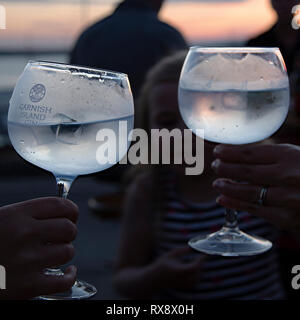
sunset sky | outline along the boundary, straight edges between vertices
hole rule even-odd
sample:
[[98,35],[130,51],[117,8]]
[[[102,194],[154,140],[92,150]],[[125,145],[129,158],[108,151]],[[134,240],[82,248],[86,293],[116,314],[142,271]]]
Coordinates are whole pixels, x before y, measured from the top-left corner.
[[[114,0],[75,0],[57,1],[53,0],[35,1],[19,1],[15,0],[5,1],[0,0],[0,4],[5,5],[7,20],[7,30],[0,30],[0,50],[7,49],[21,49],[25,50],[32,49],[69,49],[83,28],[100,18],[110,13],[118,1]],[[242,41],[267,28],[273,23],[276,17],[270,7],[269,0],[222,1],[173,1],[166,2],[160,16],[163,20],[176,26],[186,37],[190,42],[227,41]]]

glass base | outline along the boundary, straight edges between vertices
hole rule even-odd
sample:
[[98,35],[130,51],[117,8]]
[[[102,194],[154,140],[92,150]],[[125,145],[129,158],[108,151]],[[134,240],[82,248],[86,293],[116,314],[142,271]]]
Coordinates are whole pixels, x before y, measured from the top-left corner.
[[50,295],[46,295],[38,297],[39,300],[78,300],[91,298],[93,296],[97,293],[97,289],[93,286],[83,281],[77,280],[73,286],[70,290],[65,292],[52,294]]
[[269,241],[259,237],[249,235],[241,231],[237,228],[230,228],[224,227],[217,232],[207,235],[201,235],[194,238],[189,241],[189,246],[194,249],[201,252],[212,255],[218,255],[231,257],[238,256],[248,256],[257,255],[265,252],[272,248],[272,243]]

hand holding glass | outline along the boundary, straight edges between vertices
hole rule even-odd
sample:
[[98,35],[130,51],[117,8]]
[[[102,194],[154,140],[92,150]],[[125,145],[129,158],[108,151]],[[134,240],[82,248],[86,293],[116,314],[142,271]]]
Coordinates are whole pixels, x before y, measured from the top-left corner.
[[[119,124],[122,120],[127,126],[127,135],[133,128],[133,117],[134,113],[133,100],[127,75],[120,73],[61,64],[42,62],[29,62],[17,83],[11,99],[8,117],[8,130],[11,143],[19,155],[31,163],[53,173],[56,179],[59,191],[59,196],[66,198],[72,183],[77,176],[94,173],[107,169],[123,158],[129,147],[128,139],[122,139],[126,143],[116,150],[115,162],[106,162],[97,151],[101,143],[96,138],[100,130],[108,129],[116,135],[116,145],[110,147],[118,147],[120,139]],[[91,285],[78,279],[70,291],[52,296],[40,297],[44,299],[77,299],[88,298],[96,293],[96,289]],[[62,271],[58,269],[48,269],[46,274],[61,275]]]
[[[179,102],[181,115],[187,126],[197,135],[197,129],[204,129],[204,135],[200,137],[211,142],[239,145],[258,142],[268,138],[279,129],[287,117],[289,106],[289,82],[283,58],[278,48],[210,48],[192,47],[187,55],[180,78],[179,91]],[[226,209],[226,222],[223,228],[219,231],[209,235],[201,235],[189,241],[189,245],[196,250],[211,254],[227,256],[245,256],[258,254],[269,250],[272,246],[271,242],[255,236],[251,236],[239,230],[237,222],[237,213],[233,210]]]

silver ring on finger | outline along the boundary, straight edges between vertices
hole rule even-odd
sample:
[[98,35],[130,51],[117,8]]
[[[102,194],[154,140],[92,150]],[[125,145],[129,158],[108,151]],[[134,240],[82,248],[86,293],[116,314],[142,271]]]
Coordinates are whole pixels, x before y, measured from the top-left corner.
[[265,202],[268,191],[268,188],[266,187],[262,187],[260,193],[258,201],[258,204],[262,206],[265,205]]

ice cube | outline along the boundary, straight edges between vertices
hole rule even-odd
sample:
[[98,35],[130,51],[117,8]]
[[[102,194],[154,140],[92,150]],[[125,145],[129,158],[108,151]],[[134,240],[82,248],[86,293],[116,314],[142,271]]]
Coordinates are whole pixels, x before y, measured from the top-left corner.
[[247,57],[248,53],[224,53],[220,54],[226,59],[235,60],[241,60]]
[[70,123],[77,122],[76,120],[64,114],[61,113],[57,113],[52,117],[59,120],[58,123]]
[[59,119],[59,124],[53,126],[55,131],[56,136],[56,140],[62,143],[75,145],[79,144],[82,133],[82,125],[78,124],[76,120],[66,115],[61,113],[57,113],[53,117]]
[[208,90],[212,91],[237,90],[264,90],[274,88],[282,88],[288,86],[287,76],[275,64],[271,64],[266,60],[260,56],[253,54],[231,54],[227,54],[220,54],[214,55],[208,58],[208,62],[205,61],[195,65],[184,74],[181,80],[181,87],[188,88],[194,90]]
[[223,105],[226,109],[237,110],[246,110],[247,108],[247,93],[245,92],[225,92],[222,97],[222,101]]
[[117,79],[105,80],[104,85],[112,90],[116,93],[123,97],[124,98],[126,98],[126,89],[128,89],[126,85],[125,87],[124,81],[122,79],[116,78]]
[[81,124],[59,124],[61,125],[57,125],[56,132],[56,140],[60,142],[61,143],[74,145],[78,145],[80,142],[83,130]]

